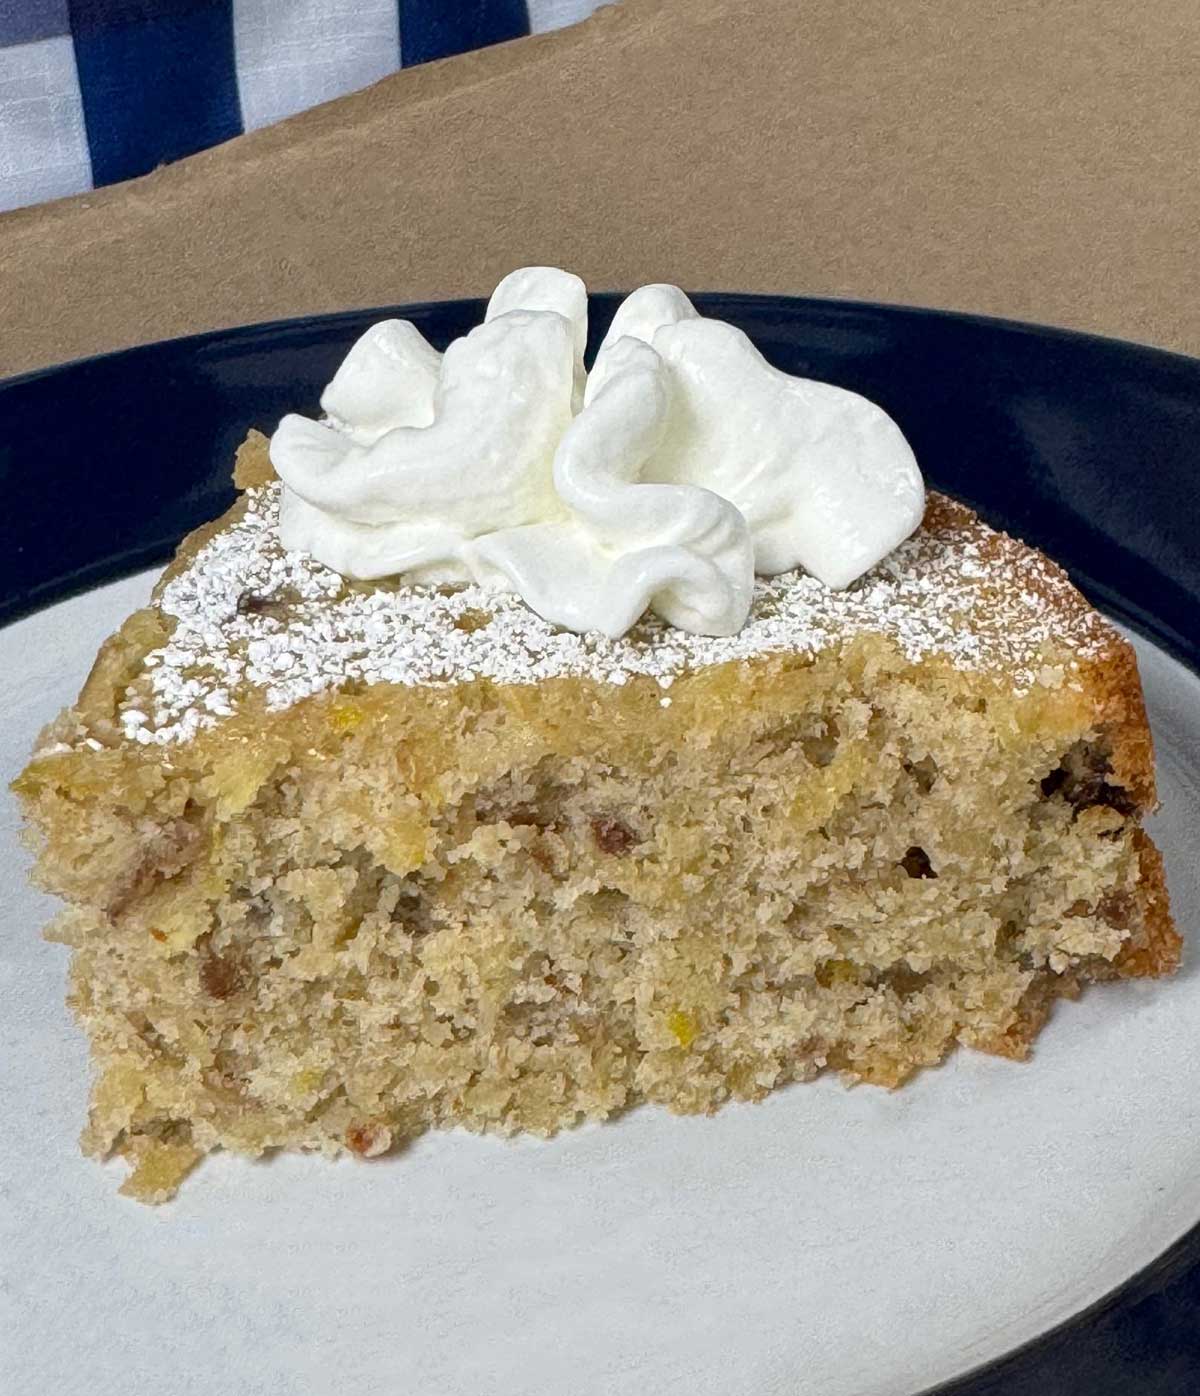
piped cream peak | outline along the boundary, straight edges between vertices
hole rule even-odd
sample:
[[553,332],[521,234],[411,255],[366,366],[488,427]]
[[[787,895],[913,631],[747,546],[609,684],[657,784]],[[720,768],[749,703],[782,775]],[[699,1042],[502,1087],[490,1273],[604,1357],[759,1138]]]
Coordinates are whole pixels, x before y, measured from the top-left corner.
[[582,365],[587,329],[587,291],[579,278],[555,268],[515,271],[497,286],[484,322],[439,355],[408,321],[382,321],[356,342],[321,399],[325,422],[287,415],[271,440],[271,459],[284,485],[280,514],[281,542],[348,576],[365,579],[401,574],[414,581],[467,581],[518,594],[543,618],[575,631],[620,636],[649,608],[680,629],[699,634],[733,635],[747,620],[755,571],[768,576],[802,567],[833,588],[846,587],[918,527],[924,510],[924,485],[913,454],[896,424],[878,406],[845,389],[784,374],[770,366],[740,329],[700,316],[678,287],[646,285],[620,305],[589,376]]

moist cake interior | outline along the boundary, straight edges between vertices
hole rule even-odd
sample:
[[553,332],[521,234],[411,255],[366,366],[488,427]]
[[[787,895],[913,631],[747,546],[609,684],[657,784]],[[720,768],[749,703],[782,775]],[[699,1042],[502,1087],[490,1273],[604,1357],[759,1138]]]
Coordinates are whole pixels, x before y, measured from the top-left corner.
[[252,486],[229,516],[188,539],[148,607],[108,642],[78,702],[51,726],[18,786],[35,830],[39,881],[69,903],[50,933],[73,948],[71,1002],[90,1035],[97,1075],[85,1148],[129,1157],[134,1195],[162,1201],[205,1151],[300,1148],[378,1156],[433,1125],[545,1134],[643,1102],[700,1112],[829,1070],[892,1087],[959,1044],[1021,1058],[1053,1000],[1091,980],[1169,972],[1179,958],[1156,852],[1139,824],[1154,802],[1151,750],[1132,651],[1045,558],[935,495],[922,530],[856,586],[834,594],[800,573],[758,582],[749,624],[726,641],[688,636],[647,620],[621,642],[554,631],[514,598],[467,589],[353,585],[273,541],[277,491],[255,440],[241,455],[241,483]]

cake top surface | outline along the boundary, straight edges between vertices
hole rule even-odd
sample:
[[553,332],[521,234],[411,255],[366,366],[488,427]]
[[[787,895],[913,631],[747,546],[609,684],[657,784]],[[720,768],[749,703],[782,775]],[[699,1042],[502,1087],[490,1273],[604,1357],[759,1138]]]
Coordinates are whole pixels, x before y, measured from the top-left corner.
[[144,745],[182,742],[234,713],[247,691],[260,690],[272,711],[349,684],[447,685],[481,678],[508,685],[574,677],[619,685],[646,675],[667,692],[676,679],[701,667],[775,653],[815,654],[844,640],[872,633],[891,638],[911,661],[941,655],[960,669],[1002,671],[1019,690],[1047,680],[1047,645],[1069,654],[1068,665],[1098,658],[1111,646],[1114,632],[1057,567],[1038,551],[987,526],[967,507],[933,494],[922,527],[869,573],[846,590],[834,591],[803,571],[756,579],[750,617],[738,634],[717,638],[684,633],[649,614],[621,639],[569,632],[546,623],[517,596],[470,585],[457,588],[353,583],[303,553],[284,551],[278,539],[279,484],[270,482],[246,491],[240,508],[161,585],[155,602],[174,629],[166,645],[146,653],[117,713],[126,739]]

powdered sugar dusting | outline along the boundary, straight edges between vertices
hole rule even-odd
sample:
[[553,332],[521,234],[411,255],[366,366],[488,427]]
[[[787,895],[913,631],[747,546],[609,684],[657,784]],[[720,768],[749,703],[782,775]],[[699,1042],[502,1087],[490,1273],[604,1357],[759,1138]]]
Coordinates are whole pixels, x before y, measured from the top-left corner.
[[304,554],[284,552],[277,536],[279,486],[247,491],[244,515],[207,542],[187,568],[164,587],[158,605],[176,624],[169,643],[148,655],[119,712],[125,739],[146,745],[179,742],[233,714],[247,689],[264,689],[268,708],[281,710],[311,695],[353,683],[439,685],[484,678],[504,684],[532,684],[554,677],[584,677],[619,685],[640,674],[654,678],[664,689],[688,670],[780,651],[811,654],[853,635],[883,631],[914,661],[936,653],[967,669],[1004,668],[1020,688],[1044,679],[1042,649],[1052,639],[1064,644],[1079,658],[1101,653],[1112,639],[1109,627],[1076,593],[1060,570],[1035,551],[984,526],[965,509],[936,498],[925,526],[854,586],[833,592],[812,576],[796,572],[757,581],[749,621],[734,637],[688,635],[650,616],[619,640],[555,629],[515,596],[468,586],[458,589],[356,586]]

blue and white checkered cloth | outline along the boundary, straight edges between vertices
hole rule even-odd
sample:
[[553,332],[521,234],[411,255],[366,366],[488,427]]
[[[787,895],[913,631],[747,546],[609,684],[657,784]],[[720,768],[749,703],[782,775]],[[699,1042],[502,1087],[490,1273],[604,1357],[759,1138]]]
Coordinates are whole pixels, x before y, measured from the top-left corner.
[[0,0],[0,211],[123,180],[367,85],[400,68],[512,38],[561,27],[588,16],[602,0]]

